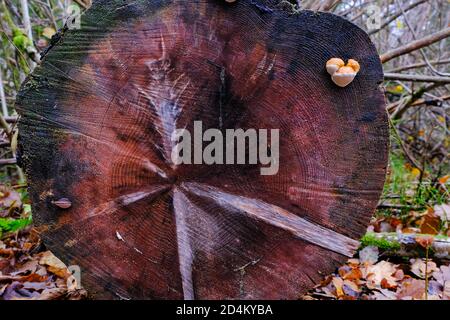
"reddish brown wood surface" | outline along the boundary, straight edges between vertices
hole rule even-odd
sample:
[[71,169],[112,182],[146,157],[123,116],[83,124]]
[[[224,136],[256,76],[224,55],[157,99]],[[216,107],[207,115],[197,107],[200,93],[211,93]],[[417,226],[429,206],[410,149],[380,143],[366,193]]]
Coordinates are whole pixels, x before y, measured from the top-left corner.
[[[81,29],[68,31],[50,51],[25,85],[18,98],[21,161],[28,175],[35,219],[49,248],[67,264],[81,266],[83,284],[95,298],[169,299],[295,299],[354,252],[375,208],[383,185],[387,159],[388,133],[383,94],[379,87],[382,80],[382,70],[378,54],[366,34],[354,25],[332,14],[308,12],[291,15],[264,1],[241,1],[231,4],[216,0],[192,1],[97,1],[83,17]],[[280,170],[275,176],[261,176],[259,165],[173,165],[169,157],[172,147],[170,136],[175,128],[192,128],[194,120],[201,120],[206,128],[251,128],[280,129]],[[362,70],[346,89],[335,86],[325,68],[326,61],[332,57],[358,59]],[[54,203],[67,198],[72,206],[65,210]]]

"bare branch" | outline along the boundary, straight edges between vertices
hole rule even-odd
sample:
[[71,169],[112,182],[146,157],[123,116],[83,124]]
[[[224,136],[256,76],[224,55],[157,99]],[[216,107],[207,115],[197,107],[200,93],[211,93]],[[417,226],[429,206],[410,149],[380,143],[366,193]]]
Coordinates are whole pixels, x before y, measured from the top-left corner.
[[[386,73],[393,73],[407,70],[424,67],[427,66],[427,63],[423,62],[419,62],[421,63],[409,64],[411,65],[402,66],[388,70]],[[438,60],[430,61],[430,63],[434,65],[438,65],[450,63],[450,59],[446,59],[442,60]]]
[[417,106],[425,104],[429,104],[434,105],[437,103],[445,101],[450,100],[450,95],[446,95],[444,96],[438,97],[434,99],[419,99],[409,105],[412,106]]
[[12,159],[0,159],[0,166],[11,165],[17,164],[17,160],[14,158],[10,158]]
[[447,28],[418,40],[410,42],[410,43],[387,52],[387,53],[381,55],[381,59],[382,63],[385,63],[396,57],[406,54],[419,49],[430,45],[434,43],[444,39],[450,36],[450,27]]
[[432,76],[423,75],[415,74],[411,74],[391,73],[386,73],[384,74],[385,80],[403,80],[407,81],[424,82],[445,83],[450,83],[450,77]]

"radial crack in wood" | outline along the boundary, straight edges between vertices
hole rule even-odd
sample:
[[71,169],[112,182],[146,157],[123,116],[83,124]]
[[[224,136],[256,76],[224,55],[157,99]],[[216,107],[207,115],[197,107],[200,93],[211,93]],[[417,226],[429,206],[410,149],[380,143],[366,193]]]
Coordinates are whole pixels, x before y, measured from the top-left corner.
[[189,234],[189,228],[186,221],[191,209],[191,204],[184,194],[177,189],[174,189],[173,193],[173,202],[177,232],[178,248],[178,254],[180,262],[180,271],[182,279],[182,283],[184,298],[186,300],[194,300],[194,292],[192,276],[192,265],[194,257],[194,253],[192,249],[191,240]]
[[222,205],[226,206],[230,206],[253,218],[290,232],[299,238],[348,257],[353,257],[355,250],[359,247],[359,242],[355,240],[318,225],[310,222],[288,211],[260,200],[248,198],[223,192],[219,189],[205,185],[193,183],[185,183],[181,185],[188,191],[203,197],[210,198]]

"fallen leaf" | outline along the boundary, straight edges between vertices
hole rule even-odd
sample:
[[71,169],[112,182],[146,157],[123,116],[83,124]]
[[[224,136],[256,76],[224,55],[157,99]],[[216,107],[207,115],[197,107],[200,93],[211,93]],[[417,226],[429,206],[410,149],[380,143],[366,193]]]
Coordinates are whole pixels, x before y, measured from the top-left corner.
[[399,269],[394,273],[393,277],[399,281],[403,280],[405,278],[405,274],[404,274],[403,270]]
[[373,289],[381,287],[384,288],[393,288],[397,286],[397,279],[392,276],[397,270],[397,266],[389,262],[385,261],[381,261],[375,265],[368,265],[365,271],[366,272],[367,286],[369,289]]
[[14,190],[11,189],[3,185],[0,185],[0,206],[7,209],[14,208],[19,208],[22,204],[20,194]]
[[423,280],[419,280],[411,278],[404,281],[403,281],[401,285],[398,289],[397,292],[397,297],[398,299],[407,300],[420,300],[424,299],[425,295],[425,281]]
[[412,259],[410,260],[411,264],[411,272],[423,280],[426,276],[427,273],[429,277],[430,276],[435,272],[438,270],[435,262],[429,260],[427,264],[423,259]]
[[420,228],[406,227],[401,230],[401,233],[409,234],[413,234],[420,233]]
[[430,209],[432,210],[428,210],[426,215],[424,215],[421,219],[417,221],[417,225],[420,229],[420,233],[425,234],[430,234],[435,235],[439,233],[440,229],[441,220],[439,216],[437,216],[434,212],[434,210]]
[[71,275],[67,269],[66,265],[49,251],[48,251],[41,253],[41,257],[39,263],[39,264],[48,266],[47,267],[48,271],[54,274],[63,279],[67,279]]
[[445,282],[449,281],[450,283],[450,266],[441,265],[438,271],[437,269],[433,274],[433,276],[438,282],[441,286],[444,286]]
[[446,175],[442,177],[438,180],[440,184],[444,184],[442,185],[446,184],[450,177],[450,175]]
[[439,217],[442,221],[447,222],[445,221],[450,221],[450,205],[448,204],[441,204],[443,205],[438,205],[434,206],[434,211],[435,215]]
[[337,277],[334,277],[332,281],[332,283],[336,291],[336,295],[338,298],[344,295],[343,287],[344,283],[344,282],[341,278]]
[[393,289],[397,288],[398,285],[397,284],[396,279],[392,280],[392,278],[383,278],[381,281],[380,286],[381,284],[381,288],[386,289]]

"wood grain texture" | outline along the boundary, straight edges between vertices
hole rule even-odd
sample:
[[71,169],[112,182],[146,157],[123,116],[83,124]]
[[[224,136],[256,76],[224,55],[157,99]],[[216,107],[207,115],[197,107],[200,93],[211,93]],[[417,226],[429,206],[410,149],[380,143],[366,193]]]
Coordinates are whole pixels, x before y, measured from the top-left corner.
[[[384,98],[379,86],[383,78],[379,57],[367,34],[354,25],[332,14],[307,12],[292,15],[278,10],[273,1],[241,0],[233,4],[215,0],[179,1],[106,1],[100,0],[83,16],[81,29],[67,31],[24,85],[16,103],[20,116],[20,158],[29,179],[34,216],[47,246],[68,265],[80,265],[82,272],[82,283],[95,298],[172,299],[295,299],[354,252],[375,208],[383,186],[387,161],[388,132]],[[280,170],[275,176],[261,176],[259,165],[173,165],[170,160],[171,134],[177,127],[192,130],[195,120],[202,120],[205,128],[280,129]],[[335,86],[324,68],[331,56],[360,61],[362,71],[346,89]],[[62,198],[70,199],[72,206],[62,210],[51,203]]]

